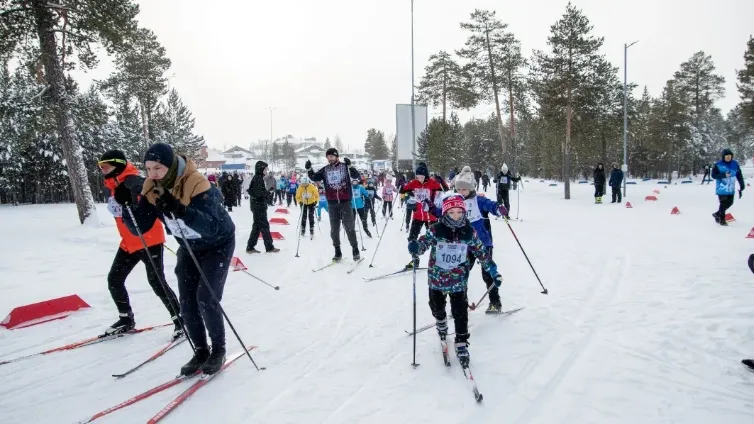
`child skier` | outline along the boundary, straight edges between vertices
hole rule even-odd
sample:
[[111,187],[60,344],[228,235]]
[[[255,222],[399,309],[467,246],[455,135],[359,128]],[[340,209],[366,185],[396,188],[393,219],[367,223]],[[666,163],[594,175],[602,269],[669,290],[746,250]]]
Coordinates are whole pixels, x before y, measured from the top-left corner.
[[311,184],[308,177],[305,176],[300,179],[301,184],[296,191],[296,202],[302,206],[300,230],[301,228],[301,236],[305,235],[307,216],[308,215],[310,227],[310,236],[313,240],[314,232],[314,209],[319,200],[319,195],[315,186]]
[[[485,197],[478,196],[474,189],[474,176],[469,166],[465,166],[455,179],[454,184],[457,193],[464,197],[466,210],[466,217],[473,227],[490,257],[492,257],[493,245],[492,235],[487,226],[489,219],[484,217],[490,213],[498,216],[506,216],[508,213],[504,205],[499,205],[493,201]],[[486,313],[499,313],[501,309],[501,302],[497,287],[490,289],[489,295],[490,303]],[[482,277],[488,290],[494,283],[494,278],[482,267]],[[474,257],[469,258],[470,263],[469,270],[474,266]]]
[[295,196],[298,186],[298,184],[295,178],[295,174],[292,174],[288,182],[286,199],[287,203],[286,207],[290,207],[292,200],[295,206],[296,205]]
[[393,200],[396,189],[393,185],[392,179],[388,176],[382,189],[382,197],[383,203],[382,212],[382,216],[386,218],[386,211],[390,210],[389,211],[389,215],[390,219],[393,219],[393,211],[392,213],[393,205]]
[[[429,172],[425,163],[419,163],[415,174],[415,179],[409,182],[401,188],[401,193],[408,193],[410,197],[407,201],[410,206],[413,197],[415,204],[415,208],[412,216],[413,220],[410,227],[408,240],[416,240],[423,226],[429,228],[431,224],[438,220],[428,212],[434,203],[437,192],[441,192],[444,188],[435,179],[429,178]],[[415,264],[413,260],[405,267],[409,269]]]
[[317,220],[321,222],[321,210],[323,209],[329,213],[328,206],[328,202],[326,196],[325,189],[320,182],[317,183],[319,200],[318,205],[316,210],[317,216]]
[[377,189],[372,178],[368,178],[365,190],[367,191],[368,195],[367,200],[366,198],[365,212],[368,212],[371,216],[371,220],[374,226],[377,226],[376,222],[375,203],[375,199],[383,200],[377,193]]
[[430,249],[428,277],[429,293],[429,305],[437,323],[436,327],[440,338],[444,356],[447,356],[448,347],[446,339],[448,330],[446,310],[446,295],[450,296],[451,311],[455,326],[455,352],[463,368],[468,368],[470,361],[468,346],[468,302],[466,294],[469,274],[472,264],[468,257],[475,257],[492,278],[496,287],[500,287],[502,279],[494,262],[466,216],[466,203],[461,195],[450,195],[444,199],[442,207],[442,216],[438,223],[430,227],[426,234],[417,240],[411,240],[408,244],[409,253],[414,257],[414,261],[418,263],[418,256]]
[[368,195],[367,191],[360,184],[360,180],[356,179],[352,179],[352,191],[353,189],[352,202],[353,208],[355,209],[354,222],[355,224],[356,214],[361,219],[363,230],[366,235],[371,238],[372,236],[368,229],[367,218],[367,214],[365,208],[365,199],[367,199]]
[[288,185],[288,181],[286,177],[283,175],[281,175],[278,180],[277,183],[277,189],[276,191],[278,203],[279,206],[283,204],[284,193]]

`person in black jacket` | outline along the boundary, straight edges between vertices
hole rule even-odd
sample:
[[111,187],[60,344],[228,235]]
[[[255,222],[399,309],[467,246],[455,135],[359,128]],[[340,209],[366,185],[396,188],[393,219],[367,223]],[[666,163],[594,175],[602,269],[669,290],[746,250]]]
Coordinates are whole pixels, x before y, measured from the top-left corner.
[[[507,211],[511,211],[510,204],[510,198],[509,193],[511,186],[511,182],[517,182],[521,180],[520,176],[513,176],[511,171],[508,168],[507,164],[504,163],[501,167],[501,171],[493,181],[497,184],[497,203],[504,205]],[[505,219],[511,219],[507,214]]]
[[224,204],[228,211],[231,212],[234,205],[235,207],[236,197],[236,186],[231,175],[225,172],[224,172],[221,179],[220,184],[221,191],[224,198]]
[[255,165],[255,173],[251,181],[247,191],[250,197],[250,207],[253,214],[253,224],[250,236],[247,242],[246,253],[261,253],[255,247],[261,232],[266,252],[279,252],[279,249],[274,247],[267,215],[268,198],[269,194],[266,188],[264,179],[265,175],[268,171],[268,164],[262,161],[258,161]]
[[598,163],[596,167],[593,172],[593,176],[595,189],[595,195],[594,193],[595,200],[595,204],[602,204],[602,197],[605,193],[605,187],[606,177],[604,168],[602,163]]
[[614,162],[612,165],[612,170],[610,175],[609,184],[611,188],[612,193],[612,199],[611,203],[621,203],[622,199],[621,186],[622,181],[624,176],[622,170],[619,169],[618,164]]

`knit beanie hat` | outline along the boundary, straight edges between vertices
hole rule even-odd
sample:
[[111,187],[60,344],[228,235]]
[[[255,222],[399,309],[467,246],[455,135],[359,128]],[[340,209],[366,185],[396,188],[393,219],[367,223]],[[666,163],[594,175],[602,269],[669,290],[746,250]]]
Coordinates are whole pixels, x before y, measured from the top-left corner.
[[446,197],[443,201],[442,206],[442,214],[445,215],[447,211],[453,208],[459,208],[466,212],[466,204],[464,199],[462,195],[453,194],[455,195],[450,195]]
[[167,167],[170,167],[175,159],[175,155],[171,146],[167,144],[163,143],[155,143],[150,146],[145,154],[144,158],[144,162],[149,161],[153,161],[158,162]]
[[421,175],[425,176],[425,178],[429,178],[429,172],[426,164],[422,162],[420,162],[416,169],[415,174],[418,175],[416,176]]
[[460,189],[475,190],[474,176],[469,166],[464,166],[461,172],[457,174],[454,181],[454,186],[456,190]]
[[336,148],[330,148],[326,150],[325,156],[335,156],[336,158],[339,157],[339,154]]

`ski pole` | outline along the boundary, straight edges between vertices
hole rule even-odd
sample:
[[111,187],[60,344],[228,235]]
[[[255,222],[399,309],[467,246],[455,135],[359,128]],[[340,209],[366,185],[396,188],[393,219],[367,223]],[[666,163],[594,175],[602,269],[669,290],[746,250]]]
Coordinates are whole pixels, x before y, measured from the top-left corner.
[[172,310],[172,312],[176,318],[189,343],[194,353],[196,353],[196,349],[193,343],[188,336],[188,332],[186,330],[182,319],[180,316],[180,310],[179,306],[174,304],[170,296],[167,296],[170,290],[166,281],[164,281],[150,253],[145,239],[137,222],[130,206],[128,205],[124,205],[127,210],[136,230],[138,236],[144,249],[144,252],[149,259],[149,261],[165,293]]
[[171,219],[173,219],[176,223],[182,236],[183,242],[183,247],[185,247],[189,254],[195,266],[199,272],[203,283],[213,299],[217,303],[218,307],[229,326],[242,347],[242,348],[258,372],[260,369],[255,362],[246,348],[247,345],[243,342],[235,328],[221,304],[219,299],[209,283],[202,267],[195,255],[186,238],[187,234],[182,224],[175,217],[172,213],[169,213]]
[[520,190],[517,190],[517,206],[516,219],[519,219],[519,215],[520,197]]
[[361,218],[357,211],[357,210],[354,206],[353,210],[354,216],[354,220],[356,221],[355,226],[357,230],[358,228],[362,247],[361,249],[362,251],[366,251],[363,241],[363,235],[361,225]]
[[414,255],[412,261],[413,259],[413,361],[411,365],[415,368],[421,364],[416,363],[416,338],[417,334],[416,313],[417,306],[416,295],[416,291],[417,269],[419,264],[419,260],[418,256]]
[[508,219],[503,218],[514,237],[518,245],[525,257],[533,272],[539,283],[543,289],[542,294],[548,294],[548,290],[544,286],[541,281],[541,280],[536,272],[535,268],[533,266],[520,242],[515,233],[508,220]]
[[473,311],[477,308],[488,295],[495,286],[493,282],[483,295],[477,303],[473,303],[473,301],[470,306],[469,304],[469,309]]
[[255,279],[264,284],[276,290],[279,290],[280,288],[279,286],[275,286],[250,273],[246,270],[240,270],[244,273]]
[[385,233],[387,225],[390,219],[386,219],[383,227],[383,231],[380,235],[377,246],[376,247],[371,261],[369,267],[372,268],[373,266],[373,262],[380,245],[382,239]]
[[298,255],[299,249],[301,236],[301,232],[299,228],[300,227],[302,227],[302,220],[304,208],[302,206],[301,210],[297,225],[297,248],[296,252],[295,257],[299,257],[299,253]]

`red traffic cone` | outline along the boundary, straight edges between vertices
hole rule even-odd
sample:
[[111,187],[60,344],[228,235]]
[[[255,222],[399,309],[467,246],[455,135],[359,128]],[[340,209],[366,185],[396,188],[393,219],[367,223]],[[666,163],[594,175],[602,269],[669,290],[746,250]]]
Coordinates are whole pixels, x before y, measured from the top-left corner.
[[633,207],[630,202],[626,202],[626,203],[625,207],[627,208],[631,208]]
[[243,271],[247,270],[247,268],[238,257],[232,257],[230,264],[231,268],[232,267],[233,271]]
[[735,220],[735,219],[731,213],[726,213],[725,217],[725,221],[728,222],[734,222]]
[[746,237],[747,238],[754,238],[754,226],[750,231]]
[[680,214],[680,210],[676,207],[675,207],[671,210],[671,214],[674,215]]

